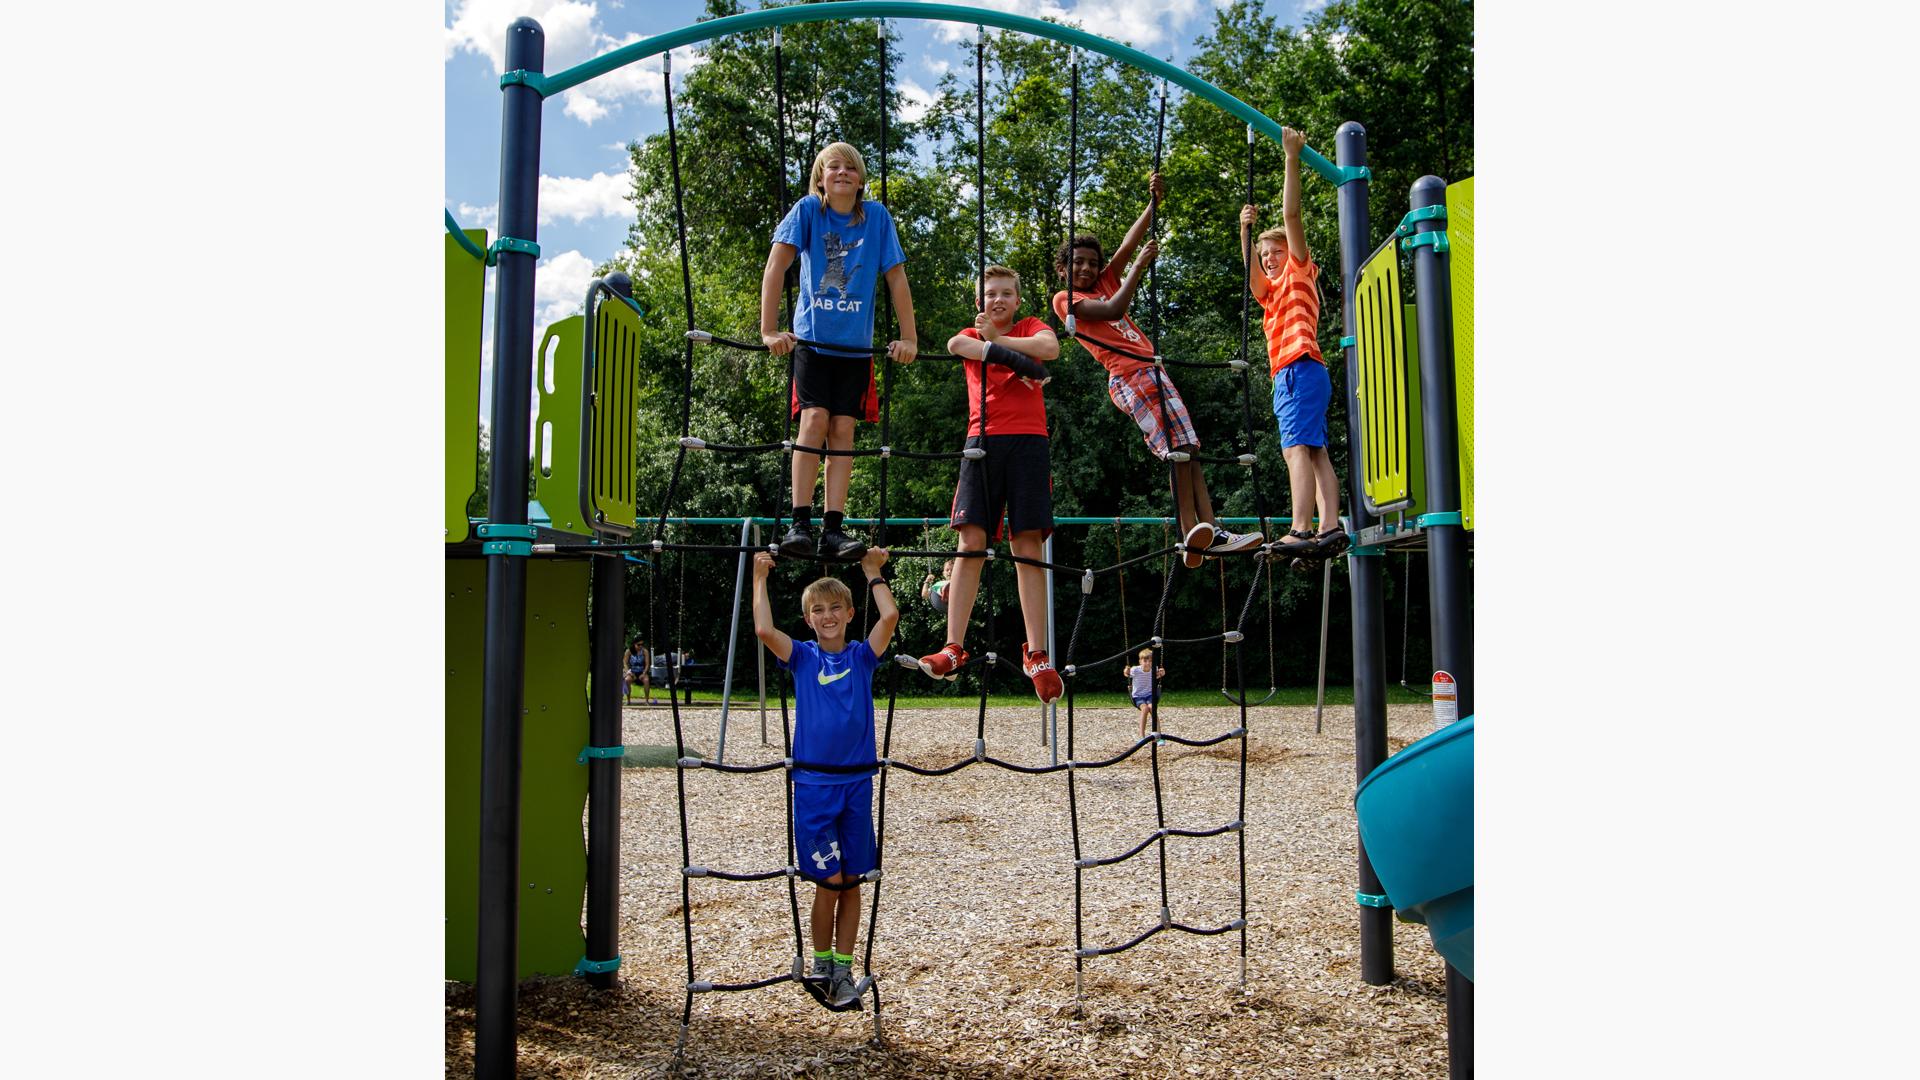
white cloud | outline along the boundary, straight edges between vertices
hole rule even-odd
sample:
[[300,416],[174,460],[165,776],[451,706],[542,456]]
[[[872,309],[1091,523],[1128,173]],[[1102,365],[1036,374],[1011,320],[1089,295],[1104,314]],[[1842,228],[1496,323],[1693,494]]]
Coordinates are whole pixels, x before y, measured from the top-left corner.
[[579,312],[582,307],[587,286],[593,276],[594,263],[577,250],[570,250],[540,261],[536,267],[535,292],[535,327],[543,328],[558,320]]
[[953,66],[948,60],[936,57],[931,54],[926,54],[921,57],[921,64],[929,71],[935,80],[947,73]]
[[935,102],[935,96],[929,91],[910,79],[903,78],[898,81],[896,91],[900,101],[900,114],[907,123],[916,123],[925,116]]
[[542,175],[540,180],[539,218],[542,225],[563,217],[577,224],[591,217],[631,218],[635,211],[631,200],[633,180],[630,171],[624,170],[617,173],[599,173],[587,178],[562,177]]
[[[492,232],[496,230],[498,219],[498,203],[485,206],[475,206],[462,202],[457,207],[456,217],[462,228],[482,228]],[[489,289],[492,280],[489,276]]]
[[[446,33],[446,58],[463,51],[488,57],[497,73],[505,70],[504,52],[507,29],[514,19],[526,14],[540,23],[545,33],[544,71],[552,75],[608,52],[644,39],[642,35],[630,33],[618,38],[606,33],[601,24],[598,5],[577,0],[457,0]],[[564,114],[589,125],[615,111],[623,101],[631,99],[655,105],[663,103],[661,56],[656,55],[620,68],[563,93]],[[673,50],[673,68],[677,78],[705,60],[692,45]]]
[[[1078,0],[1069,4],[1056,0],[973,0],[972,6],[1036,18],[1053,18],[1078,25],[1089,32],[1145,50],[1171,42],[1175,29],[1200,13],[1208,0]],[[936,38],[946,43],[972,42],[976,32],[971,24],[937,23]]]

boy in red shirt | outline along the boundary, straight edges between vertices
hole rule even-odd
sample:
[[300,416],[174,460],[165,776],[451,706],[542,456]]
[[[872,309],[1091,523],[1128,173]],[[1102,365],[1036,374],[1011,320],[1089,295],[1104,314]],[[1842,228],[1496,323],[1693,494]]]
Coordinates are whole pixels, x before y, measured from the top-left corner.
[[[1300,152],[1305,140],[1301,132],[1282,127],[1284,156],[1283,227],[1265,230],[1257,236],[1256,265],[1249,268],[1249,288],[1263,309],[1263,328],[1268,344],[1273,390],[1273,406],[1290,481],[1292,528],[1274,547],[1283,555],[1337,555],[1349,542],[1339,519],[1339,486],[1327,448],[1327,413],[1331,396],[1330,376],[1316,336],[1321,302],[1317,287],[1318,268],[1310,257],[1300,206]],[[1255,223],[1256,207],[1244,205],[1240,218],[1242,251],[1247,251],[1246,235]],[[1314,518],[1317,502],[1318,532],[1308,527]]]
[[[1045,537],[1052,531],[1050,449],[1042,388],[1047,378],[1041,363],[1057,358],[1060,343],[1044,321],[1030,316],[1016,320],[1020,301],[1018,274],[997,264],[983,270],[983,312],[948,342],[948,352],[963,357],[970,405],[966,448],[984,448],[985,458],[962,461],[950,516],[962,551],[985,551],[990,528],[996,541],[1008,531],[1013,554],[1041,560]],[[1059,697],[1064,687],[1044,648],[1046,599],[1044,570],[1021,562],[1015,565],[1026,639],[1022,646],[1022,667],[1043,704]],[[922,671],[931,677],[952,679],[968,658],[963,641],[976,597],[984,558],[958,558],[946,591],[947,630],[945,647],[918,660]],[[986,383],[985,421],[982,417],[981,372],[984,362]]]
[[[1072,311],[1068,311],[1068,290],[1054,294],[1053,309],[1109,373],[1108,391],[1111,402],[1135,421],[1151,453],[1165,461],[1175,451],[1197,456],[1200,442],[1169,371],[1125,353],[1149,357],[1157,355],[1154,344],[1126,314],[1145,271],[1158,255],[1157,241],[1149,241],[1123,279],[1116,270],[1128,260],[1150,227],[1154,202],[1164,196],[1164,183],[1156,172],[1149,181],[1152,198],[1109,260],[1103,259],[1100,239],[1091,235],[1075,236],[1058,254],[1055,268],[1071,281]],[[1205,560],[1202,552],[1229,553],[1260,545],[1264,538],[1260,533],[1234,534],[1214,523],[1214,512],[1200,462],[1191,458],[1175,463],[1176,510],[1186,550],[1184,564],[1195,569]]]

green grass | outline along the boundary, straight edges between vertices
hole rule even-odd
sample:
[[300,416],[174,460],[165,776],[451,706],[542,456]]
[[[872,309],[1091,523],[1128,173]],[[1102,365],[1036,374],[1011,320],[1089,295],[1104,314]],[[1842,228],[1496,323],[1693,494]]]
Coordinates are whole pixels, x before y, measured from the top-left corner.
[[[905,707],[977,707],[977,693],[911,691],[903,687],[896,700]],[[1185,689],[1164,691],[1161,700],[1162,707],[1201,707],[1229,705],[1229,700],[1216,689]],[[1076,693],[1075,708],[1133,708],[1129,694],[1125,690]],[[1315,703],[1315,687],[1281,687],[1264,704],[1270,707],[1312,707]],[[1038,706],[1038,701],[1025,692],[1014,694],[1012,683],[998,685],[989,702],[991,708]],[[1390,683],[1386,688],[1387,704],[1426,704],[1430,698]],[[1329,705],[1352,705],[1352,684],[1328,684],[1325,701]],[[736,691],[732,708],[758,710],[751,685]],[[682,708],[718,708],[721,699],[719,694],[697,693],[693,705]],[[1260,703],[1269,691],[1265,686],[1249,686],[1248,704]],[[769,709],[778,708],[775,687],[769,686]],[[876,705],[884,709],[886,701],[884,693],[876,696]]]

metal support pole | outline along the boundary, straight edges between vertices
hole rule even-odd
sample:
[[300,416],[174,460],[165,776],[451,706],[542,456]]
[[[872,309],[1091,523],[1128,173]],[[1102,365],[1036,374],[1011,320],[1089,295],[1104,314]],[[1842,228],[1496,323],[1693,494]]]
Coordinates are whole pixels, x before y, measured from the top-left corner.
[[[618,874],[621,759],[597,758],[589,760],[587,883],[585,958],[591,961],[610,961],[618,955]],[[623,744],[621,699],[623,694],[626,562],[622,555],[593,559],[592,663],[589,743],[600,748]],[[615,984],[615,972],[589,972],[586,980],[597,989],[611,989]]]
[[[765,664],[766,650],[759,642],[757,636],[754,649],[756,657],[758,701],[761,746],[769,746],[767,720],[766,673]],[[753,542],[756,547],[760,547],[764,542],[760,524],[754,523],[752,532]]]
[[[1386,759],[1384,615],[1377,557],[1349,556],[1352,615],[1356,784]],[[1337,187],[1341,252],[1344,335],[1356,336],[1355,291],[1361,261],[1372,251],[1367,193],[1370,181],[1356,178]],[[1361,497],[1362,466],[1357,389],[1359,376],[1357,347],[1343,348],[1348,459],[1347,494],[1353,532],[1372,524]],[[1391,910],[1358,905],[1363,982],[1383,986],[1393,979]],[[1342,169],[1366,165],[1365,129],[1351,120],[1340,127],[1336,135],[1336,161]],[[1358,860],[1358,892],[1376,895],[1385,893],[1361,843]]]
[[1322,605],[1322,616],[1320,625],[1318,674],[1315,719],[1315,732],[1319,735],[1322,731],[1322,716],[1324,708],[1327,664],[1329,649],[1330,587],[1333,559],[1323,560]]
[[[1048,534],[1043,543],[1043,560],[1050,565],[1044,572],[1046,585],[1046,646],[1049,658],[1058,666],[1056,655],[1056,638],[1053,559],[1054,550],[1052,534]],[[1041,743],[1052,747],[1050,765],[1058,765],[1057,726],[1057,700],[1043,705],[1041,711]],[[1051,737],[1048,731],[1051,723]]]
[[[517,995],[517,938],[526,584],[526,555],[488,555],[483,677],[475,1067],[477,1080],[506,1080],[514,1075]],[[489,517],[493,523],[525,525],[532,365],[535,255],[502,249],[497,258],[491,421],[495,459],[489,481]],[[536,243],[541,96],[523,83],[503,86],[499,226],[502,237]],[[505,56],[508,70],[544,71],[544,32],[536,21],[522,17],[508,27]]]
[[[1433,245],[1414,247],[1413,274],[1416,303],[1428,513],[1458,513],[1461,509],[1449,267],[1446,256]],[[1473,648],[1465,530],[1461,524],[1434,524],[1426,528],[1435,677],[1434,721],[1437,728],[1473,713]],[[1465,1080],[1473,1075],[1473,984],[1450,964],[1446,968],[1450,1078]],[[1410,203],[1413,210],[1445,203],[1446,183],[1430,174],[1412,184]],[[1442,702],[1438,672],[1450,673],[1457,696],[1454,702]],[[1443,221],[1428,219],[1416,224],[1416,235],[1444,230]]]
[[[743,550],[737,558],[735,590],[723,678],[723,694],[715,761],[723,764],[730,707],[731,686],[739,636],[740,612],[747,565],[750,555]],[[742,547],[746,546],[751,526],[750,519],[743,518],[741,522],[739,543]]]

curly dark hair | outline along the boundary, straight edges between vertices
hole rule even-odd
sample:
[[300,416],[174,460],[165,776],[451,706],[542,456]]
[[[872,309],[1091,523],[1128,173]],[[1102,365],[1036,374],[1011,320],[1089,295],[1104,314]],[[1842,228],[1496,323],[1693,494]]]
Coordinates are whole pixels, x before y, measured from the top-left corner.
[[1104,253],[1100,239],[1092,234],[1080,234],[1071,241],[1062,245],[1056,255],[1056,270],[1064,274],[1070,267],[1072,252],[1075,248],[1090,248],[1095,251],[1097,257],[1104,265]]

